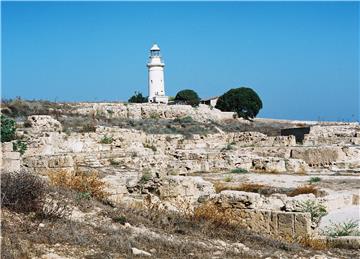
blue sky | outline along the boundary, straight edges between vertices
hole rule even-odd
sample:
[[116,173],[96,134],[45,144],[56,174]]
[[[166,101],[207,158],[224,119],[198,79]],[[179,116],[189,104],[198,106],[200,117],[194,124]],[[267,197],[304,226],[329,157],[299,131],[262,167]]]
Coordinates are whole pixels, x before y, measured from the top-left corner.
[[196,90],[201,97],[219,95],[232,88],[246,86],[253,88],[262,98],[264,107],[259,116],[272,118],[326,120],[358,120],[359,113],[359,2],[171,2],[2,2],[2,98],[12,98],[19,96],[28,99],[43,99],[63,101],[127,100],[136,89],[147,95],[147,70],[146,65],[149,49],[154,42],[159,43],[165,62],[165,88],[168,95],[174,95],[181,89],[190,88]]

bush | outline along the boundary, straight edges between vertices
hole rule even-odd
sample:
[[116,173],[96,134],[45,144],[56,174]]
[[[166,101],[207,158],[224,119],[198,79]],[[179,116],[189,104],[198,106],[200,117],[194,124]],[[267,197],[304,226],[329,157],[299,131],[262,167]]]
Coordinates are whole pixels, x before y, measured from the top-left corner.
[[11,141],[15,139],[15,135],[16,125],[14,120],[4,115],[1,115],[1,142],[7,142]]
[[13,173],[3,173],[1,176],[1,202],[2,206],[17,212],[25,213],[32,212],[40,212],[42,209],[44,203],[46,186],[40,177],[31,174],[25,171]]
[[178,103],[182,103],[187,104],[193,106],[198,106],[200,102],[200,99],[198,95],[195,91],[188,89],[184,89],[186,90],[179,91],[175,97],[175,101]]
[[321,178],[319,177],[311,177],[309,180],[309,182],[310,184],[320,182],[321,180]]
[[305,200],[307,201],[299,202],[298,205],[300,208],[300,212],[306,212],[310,213],[311,217],[311,221],[317,224],[320,222],[321,218],[327,214],[327,212],[326,207],[322,204],[316,201],[312,200]]
[[97,198],[101,200],[106,198],[109,194],[105,190],[106,184],[101,180],[96,172],[85,173],[81,171],[77,171],[74,173],[70,173],[63,171],[58,172],[54,172],[49,175],[50,181],[53,185],[74,190],[80,193],[89,193],[93,197]]
[[246,169],[242,168],[237,168],[232,170],[231,169],[230,173],[239,174],[249,173],[248,172]]
[[135,91],[134,95],[133,96],[129,98],[128,102],[131,103],[144,103],[148,102],[147,98],[143,96],[141,92]]
[[113,138],[112,137],[108,137],[106,134],[105,137],[104,135],[100,141],[100,143],[105,144],[111,144],[113,142]]
[[325,234],[332,237],[347,236],[360,236],[359,223],[358,221],[351,219],[353,220],[348,220],[344,222],[336,224],[331,222],[333,224],[325,229]]
[[17,140],[17,141],[13,143],[13,151],[20,152],[21,155],[23,155],[27,149],[27,145],[26,143],[19,140]]
[[144,148],[148,148],[154,151],[155,153],[157,150],[157,149],[153,144],[147,143],[145,143],[143,144]]
[[227,92],[221,96],[219,98],[215,107],[223,111],[236,112],[238,116],[243,118],[248,119],[256,117],[258,113],[262,107],[262,102],[260,98],[255,91],[250,88],[242,87],[240,88],[232,89]]

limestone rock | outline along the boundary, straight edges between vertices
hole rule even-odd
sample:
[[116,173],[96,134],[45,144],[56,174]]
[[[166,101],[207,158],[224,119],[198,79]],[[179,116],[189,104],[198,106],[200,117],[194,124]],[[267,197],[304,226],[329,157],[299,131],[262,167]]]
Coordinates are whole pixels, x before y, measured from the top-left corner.
[[159,190],[161,200],[162,199],[170,199],[178,197],[185,197],[189,199],[193,202],[196,202],[200,196],[208,196],[216,192],[212,183],[204,180],[200,177],[178,176],[166,176],[162,181],[162,185]]
[[134,247],[132,249],[131,247],[133,255],[135,256],[139,256],[150,257],[151,255],[150,253],[143,250],[138,249]]
[[229,207],[243,209],[254,209],[260,207],[262,204],[262,200],[260,194],[248,192],[238,191],[225,190],[225,191],[220,192],[217,203],[221,203],[222,208],[223,207]]
[[51,116],[47,115],[32,115],[27,118],[27,122],[34,131],[41,132],[45,132],[62,131],[62,126],[60,122],[52,118]]

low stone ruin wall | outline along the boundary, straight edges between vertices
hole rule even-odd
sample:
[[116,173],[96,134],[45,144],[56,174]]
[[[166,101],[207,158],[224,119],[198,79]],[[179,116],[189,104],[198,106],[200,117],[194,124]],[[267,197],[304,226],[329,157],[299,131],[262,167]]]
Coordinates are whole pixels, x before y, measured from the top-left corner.
[[305,238],[311,236],[311,219],[309,213],[291,212],[284,212],[267,210],[247,209],[234,209],[234,213],[238,216],[239,223],[244,226],[248,229],[257,232],[265,234],[275,237],[280,237],[284,239],[291,240],[296,240],[300,238]]
[[20,153],[18,152],[14,152],[13,150],[13,146],[12,142],[5,142],[7,143],[2,143],[2,156],[1,163],[0,168],[1,166],[1,172],[10,172],[19,171],[20,169],[21,162],[20,157]]

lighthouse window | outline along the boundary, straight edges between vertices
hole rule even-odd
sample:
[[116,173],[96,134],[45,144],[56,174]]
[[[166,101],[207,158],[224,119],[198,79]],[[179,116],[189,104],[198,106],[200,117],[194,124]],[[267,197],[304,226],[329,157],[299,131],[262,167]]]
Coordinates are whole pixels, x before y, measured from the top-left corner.
[[153,80],[151,80],[151,83],[153,83]]

